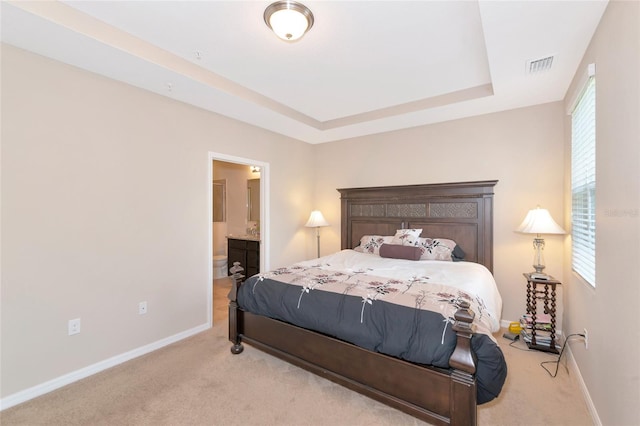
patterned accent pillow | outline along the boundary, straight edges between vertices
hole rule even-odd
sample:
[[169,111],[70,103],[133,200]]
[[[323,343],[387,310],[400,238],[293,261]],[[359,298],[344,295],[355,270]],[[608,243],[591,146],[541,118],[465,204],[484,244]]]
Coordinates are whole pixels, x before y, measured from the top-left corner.
[[396,231],[395,235],[392,240],[391,244],[410,246],[415,246],[418,244],[418,240],[423,229],[401,229]]
[[436,239],[426,238],[419,238],[417,246],[421,248],[422,254],[419,260],[432,260],[453,261],[453,252],[457,245],[454,240],[434,238]]
[[392,240],[393,236],[366,235],[362,237],[358,246],[353,249],[359,252],[365,253],[369,253],[379,255],[379,250],[382,244],[389,244]]

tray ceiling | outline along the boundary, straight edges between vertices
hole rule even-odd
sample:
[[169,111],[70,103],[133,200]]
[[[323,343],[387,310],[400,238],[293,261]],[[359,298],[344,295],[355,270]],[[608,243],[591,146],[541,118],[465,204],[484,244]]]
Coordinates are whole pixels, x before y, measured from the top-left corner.
[[[531,1],[305,1],[315,16],[314,27],[300,40],[291,44],[278,39],[263,22],[262,14],[270,1],[92,1],[2,2],[2,42],[7,43],[219,114],[310,143],[327,142],[562,100],[606,6],[606,1]],[[529,73],[529,62],[552,57],[550,69]]]

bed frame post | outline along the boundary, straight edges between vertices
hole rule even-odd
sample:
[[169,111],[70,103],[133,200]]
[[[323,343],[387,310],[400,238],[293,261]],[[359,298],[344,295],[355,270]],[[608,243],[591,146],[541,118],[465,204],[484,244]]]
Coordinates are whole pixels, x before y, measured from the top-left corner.
[[229,315],[228,319],[229,329],[229,340],[234,343],[230,350],[232,354],[240,354],[244,349],[238,332],[240,316],[238,315],[239,311],[239,307],[237,303],[237,293],[239,288],[242,283],[245,276],[240,273],[244,270],[240,265],[240,262],[234,262],[234,266],[230,269],[232,281],[232,287],[228,295],[230,301],[229,306]]
[[470,308],[470,304],[465,301],[460,301],[459,308],[454,315],[455,321],[453,328],[457,335],[457,345],[450,359],[449,364],[454,370],[452,374],[451,397],[451,425],[475,425],[477,421],[476,384],[474,376],[476,369],[476,364],[471,347],[471,339],[473,332],[472,322],[476,314]]

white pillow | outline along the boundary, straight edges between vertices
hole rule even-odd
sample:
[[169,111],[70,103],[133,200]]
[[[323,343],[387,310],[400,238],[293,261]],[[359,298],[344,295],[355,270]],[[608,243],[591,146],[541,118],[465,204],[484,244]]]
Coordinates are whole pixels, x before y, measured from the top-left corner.
[[386,243],[387,244],[391,243],[393,236],[366,235],[361,238],[359,245],[353,250],[364,253],[369,253],[379,255],[379,250],[381,245]]
[[393,238],[391,244],[403,245],[407,246],[416,246],[418,242],[419,237],[423,229],[401,229],[396,231],[396,233]]
[[455,241],[447,239],[443,239],[419,238],[417,246],[421,248],[422,254],[419,260],[433,260],[452,261],[452,253],[456,245]]

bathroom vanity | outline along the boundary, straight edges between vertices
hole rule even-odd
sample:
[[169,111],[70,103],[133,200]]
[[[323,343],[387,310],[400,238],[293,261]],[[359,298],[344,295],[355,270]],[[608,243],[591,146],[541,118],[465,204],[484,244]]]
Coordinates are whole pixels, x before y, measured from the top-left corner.
[[260,242],[258,238],[250,235],[245,236],[227,236],[228,246],[227,254],[228,260],[228,268],[233,267],[234,262],[239,262],[244,269],[244,274],[247,278],[260,272]]

